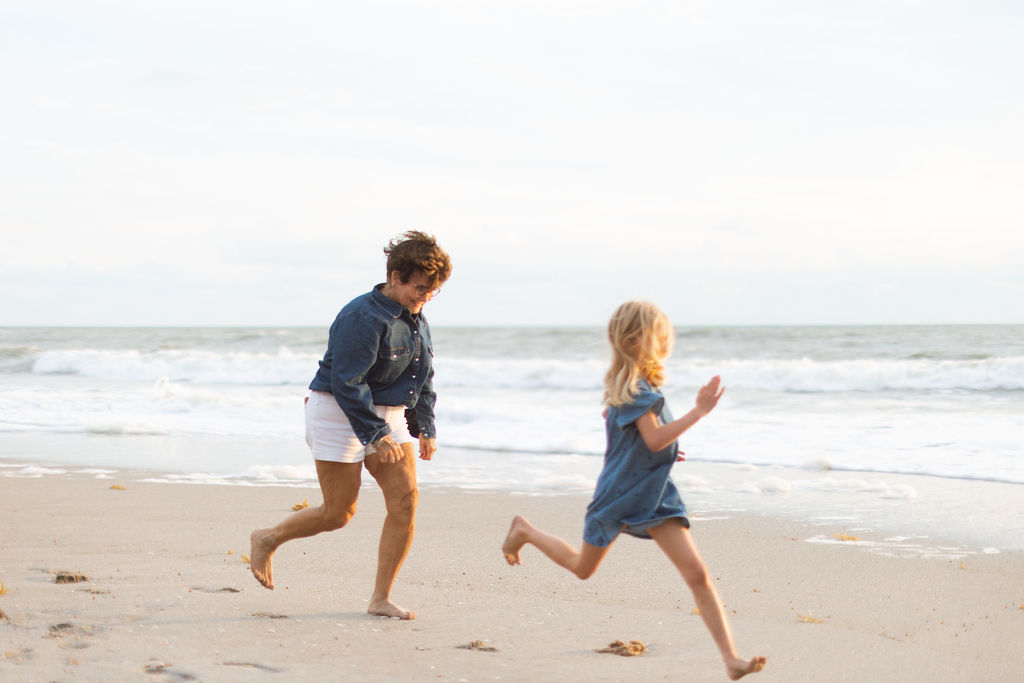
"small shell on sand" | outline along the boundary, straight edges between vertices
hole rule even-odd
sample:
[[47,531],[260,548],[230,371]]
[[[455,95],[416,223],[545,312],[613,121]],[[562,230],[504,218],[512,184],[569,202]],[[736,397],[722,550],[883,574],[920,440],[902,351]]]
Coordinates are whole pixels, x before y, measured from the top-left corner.
[[607,653],[616,654],[622,656],[637,656],[647,652],[647,645],[641,641],[632,640],[627,643],[622,641],[616,640],[607,647],[596,651],[600,653]]
[[55,582],[60,584],[84,582],[89,580],[86,575],[76,572],[57,571],[55,577]]

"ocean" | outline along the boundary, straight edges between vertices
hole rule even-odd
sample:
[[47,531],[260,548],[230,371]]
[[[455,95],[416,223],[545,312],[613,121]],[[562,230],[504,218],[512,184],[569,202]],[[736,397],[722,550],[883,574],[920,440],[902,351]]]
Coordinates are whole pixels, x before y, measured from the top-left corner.
[[[688,411],[699,386],[718,373],[727,389],[717,409],[680,439],[686,459],[672,474],[695,517],[747,512],[790,515],[814,522],[848,523],[851,528],[912,528],[924,538],[946,538],[978,551],[1024,550],[1024,325],[986,326],[678,327],[674,353],[667,365],[666,400],[676,416]],[[114,478],[120,470],[151,471],[159,481],[316,487],[314,467],[303,439],[303,399],[326,344],[327,326],[311,328],[0,328],[0,476],[58,476],[71,472]],[[603,328],[458,328],[434,327],[439,452],[434,461],[419,465],[420,485],[540,495],[590,492],[600,469],[604,445],[601,385],[609,354]],[[893,536],[896,548],[915,543],[912,536]]]

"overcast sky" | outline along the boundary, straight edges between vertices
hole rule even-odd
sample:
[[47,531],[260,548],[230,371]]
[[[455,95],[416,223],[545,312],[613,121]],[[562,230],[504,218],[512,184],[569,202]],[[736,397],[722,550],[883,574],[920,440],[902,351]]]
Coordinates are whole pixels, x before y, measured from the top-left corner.
[[342,304],[384,278],[383,244],[414,227],[435,234],[454,260],[453,277],[426,310],[433,324],[602,324],[621,300],[646,297],[662,306],[677,324],[1024,323],[1024,4],[1017,2],[900,0],[845,2],[518,0],[378,0],[354,2],[0,0],[0,325],[327,325]]

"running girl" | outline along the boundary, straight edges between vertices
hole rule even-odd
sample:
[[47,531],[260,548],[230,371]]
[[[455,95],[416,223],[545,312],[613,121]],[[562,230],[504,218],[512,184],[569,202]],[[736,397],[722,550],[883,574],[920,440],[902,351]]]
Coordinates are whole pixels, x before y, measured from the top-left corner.
[[734,681],[763,669],[767,658],[741,659],[736,651],[718,595],[690,534],[686,508],[669,474],[678,457],[677,438],[713,409],[724,391],[717,375],[697,393],[695,408],[673,421],[659,388],[664,380],[662,362],[669,356],[674,337],[667,315],[648,302],[628,302],[620,306],[610,320],[608,332],[613,351],[612,364],[605,377],[606,428],[607,444],[604,465],[585,516],[582,550],[578,551],[560,538],[536,528],[521,516],[515,517],[501,551],[510,565],[521,564],[520,550],[530,543],[552,560],[584,580],[592,576],[620,532],[643,538],[652,538],[680,572],[694,596],[700,614],[722,656],[728,677]]

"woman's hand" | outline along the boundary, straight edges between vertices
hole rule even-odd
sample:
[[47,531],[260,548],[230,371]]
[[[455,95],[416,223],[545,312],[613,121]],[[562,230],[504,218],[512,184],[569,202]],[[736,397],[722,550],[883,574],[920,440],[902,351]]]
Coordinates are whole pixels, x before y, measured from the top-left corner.
[[696,409],[703,415],[705,415],[715,408],[720,398],[724,392],[725,388],[720,386],[720,376],[716,375],[705,385],[699,390],[696,400]]
[[436,439],[422,436],[419,437],[420,459],[427,461],[431,460],[437,449]]
[[380,439],[375,447],[374,454],[378,456],[381,462],[387,464],[392,464],[398,462],[406,454],[398,443],[394,441],[390,434]]

